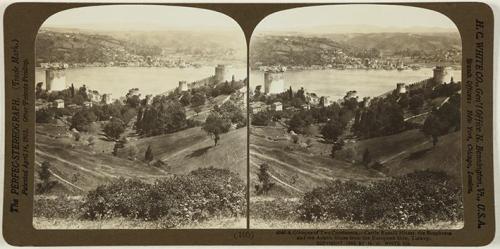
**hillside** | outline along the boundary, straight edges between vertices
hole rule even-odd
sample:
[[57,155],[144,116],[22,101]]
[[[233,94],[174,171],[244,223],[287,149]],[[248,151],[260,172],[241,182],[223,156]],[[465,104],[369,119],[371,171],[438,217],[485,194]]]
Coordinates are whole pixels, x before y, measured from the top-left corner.
[[265,65],[276,65],[280,64],[285,65],[311,65],[328,63],[327,58],[323,55],[328,54],[332,54],[345,48],[340,44],[332,40],[325,38],[294,36],[254,36],[251,41],[250,57],[251,65],[253,65],[257,62],[261,62]]
[[344,161],[330,158],[328,152],[331,146],[323,143],[318,139],[313,139],[311,148],[307,148],[299,144],[294,144],[289,137],[285,128],[280,126],[272,127],[258,127],[254,126],[251,131],[250,142],[250,154],[251,190],[257,183],[257,175],[260,164],[267,163],[269,166],[269,172],[272,176],[276,188],[271,191],[270,195],[278,197],[289,196],[298,197],[302,194],[316,187],[322,186],[333,180],[340,180],[345,181],[352,180],[364,183],[383,179],[384,177],[377,171],[363,167],[356,166]]
[[71,64],[78,63],[83,64],[104,63],[108,65],[111,61],[115,64],[129,62],[147,62],[148,58],[171,64],[176,63],[180,60],[192,63],[221,62],[241,62],[245,61],[246,52],[242,35],[223,31],[144,31],[127,32],[123,31],[94,31],[74,29],[58,29],[51,28],[39,30],[36,41],[37,63],[60,62]]
[[[431,140],[418,130],[410,130],[394,135],[362,140],[346,144],[342,151],[337,152],[336,160],[329,156],[331,145],[323,143],[319,138],[301,137],[299,141],[312,140],[308,148],[299,144],[294,144],[283,127],[253,127],[251,133],[250,142],[251,180],[251,188],[257,184],[257,175],[260,164],[267,163],[270,167],[269,171],[276,186],[269,195],[279,197],[287,196],[294,197],[300,197],[303,193],[311,190],[316,187],[322,186],[333,180],[339,180],[346,181],[351,180],[361,183],[369,183],[373,181],[383,180],[393,176],[403,175],[418,170],[432,169],[446,172],[459,182],[461,181],[460,166],[460,132],[451,133],[441,137],[437,145],[433,148]],[[369,150],[374,162],[378,161],[383,165],[383,169],[377,170],[366,167],[359,162],[365,149]],[[344,155],[353,154],[355,162],[348,160]]]
[[[316,65],[324,65],[332,63],[346,63],[357,58],[372,58],[387,59],[391,57],[412,57],[415,63],[445,62],[450,63],[460,62],[461,40],[458,33],[358,33],[356,34],[329,34],[315,35],[305,34],[283,35],[257,35],[252,38],[250,56],[251,65],[258,63],[265,65],[307,66]],[[345,53],[349,58],[341,60]]]
[[126,61],[138,56],[152,56],[161,54],[161,48],[157,46],[151,46],[141,43],[137,43],[115,38],[111,36],[102,34],[92,34],[65,32],[58,32],[42,30],[37,34],[36,48],[37,63],[57,62],[72,63],[106,63],[114,61]]
[[[213,141],[199,126],[171,134],[137,139],[132,137],[121,154],[117,157],[111,154],[113,143],[105,141],[102,136],[92,148],[83,142],[75,142],[71,134],[66,127],[48,124],[37,126],[36,145],[36,162],[38,166],[44,161],[50,162],[53,176],[58,183],[53,193],[69,193],[81,195],[87,191],[118,177],[137,178],[147,182],[153,182],[158,178],[170,177],[174,174],[185,174],[195,169],[205,167],[226,168],[239,174],[242,179],[246,179],[246,129],[233,130],[223,135],[217,147],[213,147]],[[162,160],[165,164],[160,167],[149,165],[141,159],[148,145],[152,147],[156,159]],[[127,159],[126,150],[131,147],[136,147],[138,159],[134,161]],[[88,135],[83,135],[80,141],[84,141]]]

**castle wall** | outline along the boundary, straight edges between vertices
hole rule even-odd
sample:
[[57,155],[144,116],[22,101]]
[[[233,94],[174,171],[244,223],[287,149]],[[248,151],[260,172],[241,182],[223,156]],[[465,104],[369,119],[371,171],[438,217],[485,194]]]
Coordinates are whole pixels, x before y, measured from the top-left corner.
[[216,81],[215,76],[211,76],[197,81],[192,82],[188,84],[188,89],[192,89],[201,87],[206,86],[210,86],[216,83]]
[[44,72],[46,72],[46,90],[49,91],[61,91],[65,89],[66,89],[66,84],[65,71],[63,70],[58,70],[48,69]]

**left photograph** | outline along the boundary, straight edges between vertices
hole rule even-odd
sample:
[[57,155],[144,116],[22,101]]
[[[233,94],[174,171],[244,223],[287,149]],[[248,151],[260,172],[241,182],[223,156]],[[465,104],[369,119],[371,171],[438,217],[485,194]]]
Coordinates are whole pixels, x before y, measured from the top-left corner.
[[152,5],[108,5],[68,9],[50,16],[40,28],[35,43],[36,58],[35,81],[36,100],[35,193],[33,209],[33,226],[37,229],[153,229],[246,228],[247,192],[247,47],[243,31],[233,19],[219,12],[195,8]]

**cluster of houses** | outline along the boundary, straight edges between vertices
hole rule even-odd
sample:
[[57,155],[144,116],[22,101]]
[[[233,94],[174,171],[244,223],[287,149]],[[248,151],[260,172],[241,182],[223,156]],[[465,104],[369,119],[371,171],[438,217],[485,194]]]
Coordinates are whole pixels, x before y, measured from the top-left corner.
[[306,110],[310,110],[312,106],[324,107],[328,106],[332,103],[327,96],[323,96],[319,97],[314,93],[306,93],[306,103],[302,104],[299,108],[291,106],[284,107],[282,102],[278,101],[274,102],[271,104],[267,104],[262,101],[256,101],[251,103],[250,106],[253,114],[264,111],[291,111]]
[[43,109],[53,108],[60,109],[67,108],[72,109],[91,108],[95,104],[111,104],[113,101],[111,94],[99,94],[97,91],[89,89],[87,92],[88,100],[83,102],[81,105],[73,104],[67,104],[64,99],[56,99],[52,102],[48,102],[42,99],[37,99],[35,102],[35,110],[37,111]]

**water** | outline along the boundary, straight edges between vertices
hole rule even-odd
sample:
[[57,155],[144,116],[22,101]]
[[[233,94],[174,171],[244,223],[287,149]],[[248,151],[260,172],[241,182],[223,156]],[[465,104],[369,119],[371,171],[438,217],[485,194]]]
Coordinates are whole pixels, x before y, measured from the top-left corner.
[[[148,67],[94,67],[72,68],[66,70],[66,83],[69,87],[73,83],[75,87],[79,87],[85,84],[90,89],[99,91],[101,93],[111,93],[113,97],[118,97],[123,96],[132,88],[139,88],[142,94],[159,94],[172,90],[178,86],[178,82],[182,80],[189,82],[199,80],[214,75],[215,66],[213,67],[206,66],[199,68],[170,68]],[[235,67],[229,70],[234,75],[237,80],[246,78],[246,68],[239,68]],[[45,73],[41,68],[37,68],[35,74],[35,82],[44,82],[45,87]]]
[[[287,71],[284,73],[285,81],[285,88],[291,86],[295,90],[303,87],[309,92],[314,92],[321,96],[330,96],[334,100],[343,97],[348,90],[357,90],[358,96],[363,97],[367,96],[374,97],[395,89],[397,83],[402,82],[409,84],[430,78],[433,75],[432,68],[424,68],[415,71],[411,70],[398,71],[396,70],[385,71],[387,70],[338,70],[334,69],[322,70]],[[264,84],[264,73],[260,71],[250,71],[250,84],[253,90],[255,86]],[[454,81],[460,81],[461,77],[461,70],[450,70],[445,82],[449,82],[449,76],[453,76]]]

